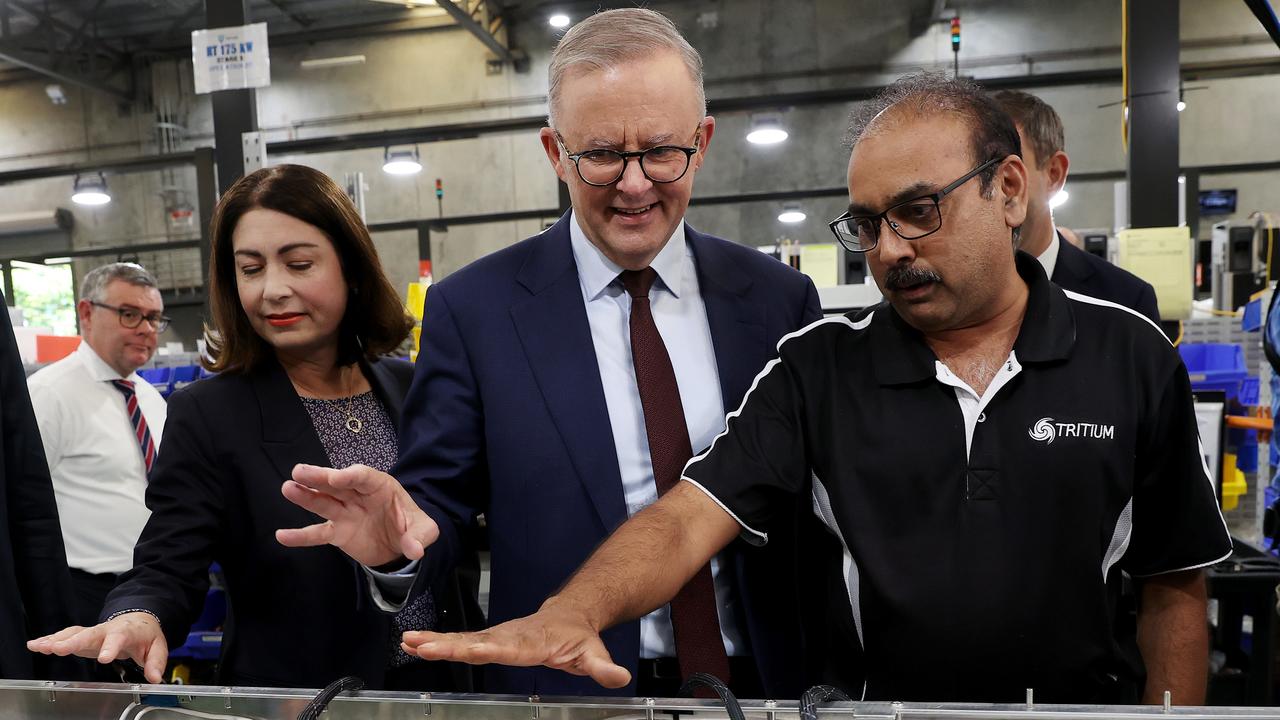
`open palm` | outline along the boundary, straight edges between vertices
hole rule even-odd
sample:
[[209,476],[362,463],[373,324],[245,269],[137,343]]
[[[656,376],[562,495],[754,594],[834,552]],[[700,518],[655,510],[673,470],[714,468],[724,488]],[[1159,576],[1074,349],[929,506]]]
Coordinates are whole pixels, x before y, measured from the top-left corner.
[[439,531],[436,523],[420,509],[397,480],[389,474],[361,465],[355,465],[339,470],[299,464],[293,469],[292,480],[283,483],[282,494],[291,502],[324,518],[325,522],[301,528],[276,530],[277,541],[288,547],[307,547],[327,544],[335,546],[361,564],[371,567],[386,564],[402,556],[415,561],[422,557],[426,547],[438,539]]

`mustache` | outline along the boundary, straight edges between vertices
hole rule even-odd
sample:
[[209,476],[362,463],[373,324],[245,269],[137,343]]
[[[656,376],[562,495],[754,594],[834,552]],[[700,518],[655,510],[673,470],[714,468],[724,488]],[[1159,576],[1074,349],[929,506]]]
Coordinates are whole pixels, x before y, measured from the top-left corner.
[[941,282],[942,278],[934,271],[919,268],[913,265],[893,266],[885,273],[885,284],[888,290],[897,290],[922,284],[928,282]]

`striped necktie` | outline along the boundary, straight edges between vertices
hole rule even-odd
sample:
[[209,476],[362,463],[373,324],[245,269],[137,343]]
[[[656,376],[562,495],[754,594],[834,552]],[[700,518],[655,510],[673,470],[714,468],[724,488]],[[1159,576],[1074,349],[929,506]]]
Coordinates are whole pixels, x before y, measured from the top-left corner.
[[150,472],[156,455],[156,451],[147,422],[141,411],[133,382],[128,380],[117,379],[111,381],[114,386],[125,397],[126,410],[134,429],[136,438],[144,460],[146,472]]

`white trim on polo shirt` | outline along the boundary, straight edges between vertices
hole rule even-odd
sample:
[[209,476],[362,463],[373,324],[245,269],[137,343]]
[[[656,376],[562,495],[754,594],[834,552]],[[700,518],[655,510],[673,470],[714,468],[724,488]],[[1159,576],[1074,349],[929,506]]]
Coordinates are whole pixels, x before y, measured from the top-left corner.
[[[781,362],[780,357],[772,360],[757,374],[738,407],[725,416],[725,429],[714,438],[706,450],[691,458],[686,464],[682,472],[681,480],[687,481],[699,488],[723,509],[746,531],[760,540],[759,545],[768,543],[768,535],[753,528],[746,524],[709,490],[687,476],[688,468],[705,458],[714,448],[717,442],[729,433],[729,421],[738,417],[761,381]],[[855,323],[843,315],[818,320],[802,328],[784,336],[777,343],[776,349],[779,355],[784,344],[790,340],[803,335],[816,327],[827,324],[843,324],[854,330],[862,330],[870,324],[875,314],[874,310]]]

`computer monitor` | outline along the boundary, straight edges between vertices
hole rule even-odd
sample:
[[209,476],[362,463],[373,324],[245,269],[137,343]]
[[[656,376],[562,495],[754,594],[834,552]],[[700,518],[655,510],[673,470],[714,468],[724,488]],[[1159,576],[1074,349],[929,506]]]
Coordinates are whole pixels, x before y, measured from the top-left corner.
[[1222,215],[1231,214],[1236,211],[1237,201],[1237,189],[1200,190],[1198,199],[1201,216]]
[[1225,428],[1226,395],[1224,391],[1193,391],[1194,406],[1204,459],[1220,505],[1222,500],[1222,477]]

